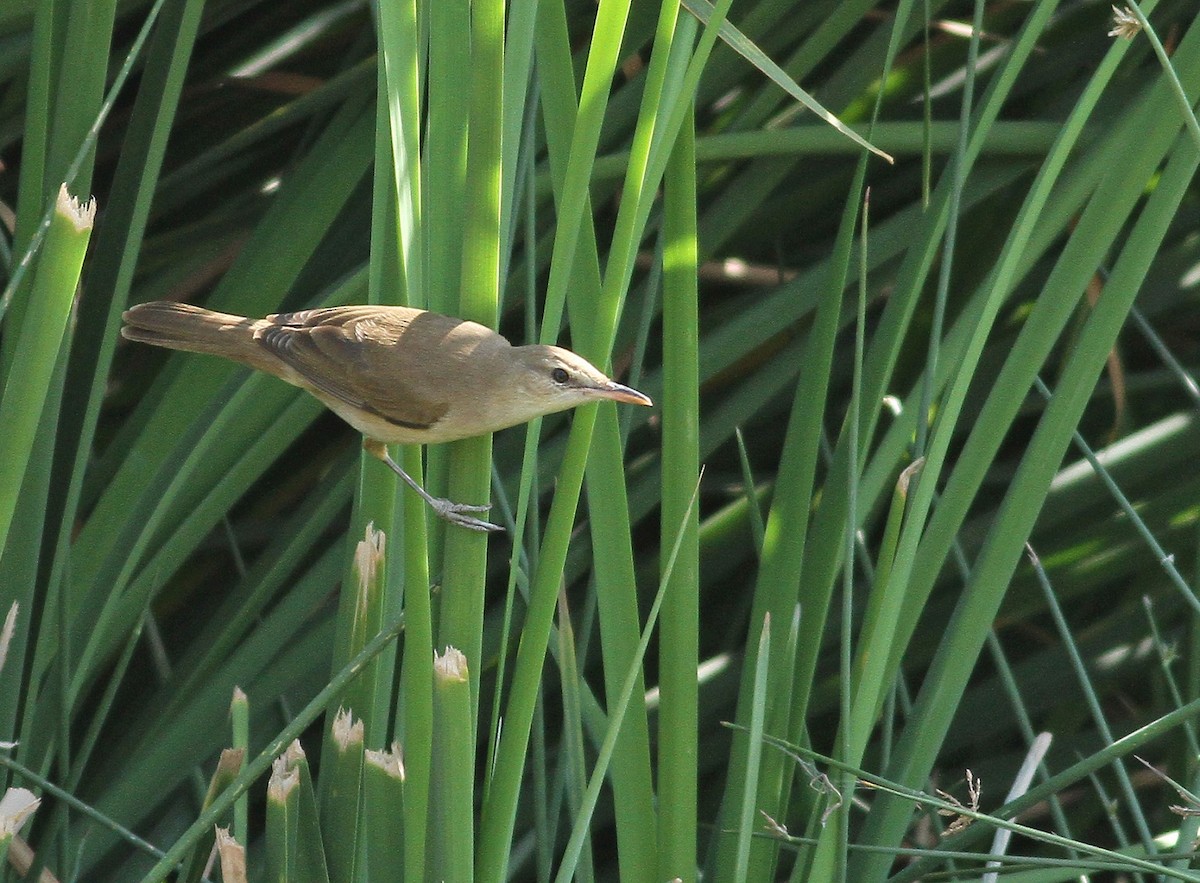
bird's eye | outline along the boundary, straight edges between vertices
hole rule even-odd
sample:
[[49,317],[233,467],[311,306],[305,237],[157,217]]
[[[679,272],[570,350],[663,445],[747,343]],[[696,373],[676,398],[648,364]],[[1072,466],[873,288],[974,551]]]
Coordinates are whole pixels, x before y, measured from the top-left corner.
[[556,367],[551,372],[551,377],[554,382],[560,384],[564,384],[569,380],[569,375],[567,371],[560,367]]

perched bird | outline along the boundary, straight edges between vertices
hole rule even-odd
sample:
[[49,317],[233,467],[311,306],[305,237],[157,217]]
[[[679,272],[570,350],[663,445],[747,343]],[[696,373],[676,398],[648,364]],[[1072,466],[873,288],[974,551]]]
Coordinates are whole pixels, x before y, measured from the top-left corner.
[[586,403],[605,399],[645,406],[653,404],[645,394],[615,382],[575,353],[549,345],[512,346],[506,338],[483,325],[418,309],[394,306],[356,305],[307,310],[252,319],[173,302],[154,301],[124,311],[124,338],[162,347],[221,356],[276,376],[309,392],[365,436],[364,449],[387,464],[444,519],[467,528],[486,531],[502,529],[467,513],[486,511],[491,506],[461,504],[431,496],[389,456],[385,445],[447,442],[495,431]]

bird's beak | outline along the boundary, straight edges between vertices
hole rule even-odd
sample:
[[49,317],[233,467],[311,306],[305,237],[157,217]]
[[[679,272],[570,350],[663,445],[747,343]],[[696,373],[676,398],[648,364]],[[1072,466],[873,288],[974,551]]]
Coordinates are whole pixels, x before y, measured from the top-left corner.
[[613,381],[609,381],[606,385],[595,387],[594,391],[597,397],[624,403],[645,406],[652,406],[653,402],[648,396],[636,390]]

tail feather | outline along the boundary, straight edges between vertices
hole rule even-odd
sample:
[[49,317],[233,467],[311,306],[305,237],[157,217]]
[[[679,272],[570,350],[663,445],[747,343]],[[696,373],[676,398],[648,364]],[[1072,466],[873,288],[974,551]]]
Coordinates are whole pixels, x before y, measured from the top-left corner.
[[208,310],[191,305],[165,301],[155,301],[133,306],[121,315],[126,324],[120,331],[126,339],[176,350],[217,355],[263,370],[271,371],[276,360],[255,341],[254,327],[258,320]]

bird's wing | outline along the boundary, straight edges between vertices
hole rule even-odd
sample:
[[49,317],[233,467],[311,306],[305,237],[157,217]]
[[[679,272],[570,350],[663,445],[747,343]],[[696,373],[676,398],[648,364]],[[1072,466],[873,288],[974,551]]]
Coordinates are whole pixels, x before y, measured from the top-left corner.
[[402,341],[412,322],[454,325],[460,321],[434,314],[400,308],[385,311],[376,306],[326,308],[272,316],[255,332],[259,343],[303,377],[314,390],[376,415],[397,426],[418,430],[432,428],[447,412],[448,404],[430,391],[430,384],[424,382],[429,366]]

